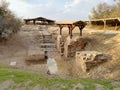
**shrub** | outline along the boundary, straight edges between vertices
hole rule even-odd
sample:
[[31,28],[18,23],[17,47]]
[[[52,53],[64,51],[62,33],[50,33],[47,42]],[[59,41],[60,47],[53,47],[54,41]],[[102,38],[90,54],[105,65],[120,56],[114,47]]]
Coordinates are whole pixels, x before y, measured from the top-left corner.
[[20,30],[21,24],[21,20],[14,15],[8,8],[8,3],[5,1],[1,1],[0,8],[0,40],[1,40],[5,39],[3,40],[7,39],[14,34],[17,33],[18,30]]

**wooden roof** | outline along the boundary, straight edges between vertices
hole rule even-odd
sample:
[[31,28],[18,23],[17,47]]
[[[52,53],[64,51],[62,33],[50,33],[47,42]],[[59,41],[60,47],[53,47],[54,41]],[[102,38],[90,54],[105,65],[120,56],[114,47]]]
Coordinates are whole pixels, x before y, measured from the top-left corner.
[[62,35],[62,31],[63,27],[68,27],[70,38],[72,38],[73,34],[72,36],[72,32],[75,27],[79,27],[80,32],[80,36],[82,36],[82,32],[83,28],[87,25],[87,23],[83,21],[59,21],[61,22],[57,22],[55,23],[59,26],[60,30],[60,35]]
[[72,24],[76,22],[77,21],[58,21],[60,22],[56,22],[56,24]]
[[45,18],[41,17],[37,17],[36,19],[35,17],[35,20],[40,21],[45,21],[54,22],[56,21]]
[[25,19],[23,20],[28,21],[34,21],[32,20],[39,21],[46,21],[50,22],[54,22],[56,21],[52,20],[42,17],[37,17],[37,18]]
[[24,21],[31,21],[35,19],[33,19],[24,19]]
[[55,23],[58,25],[74,25],[86,23],[83,21],[60,21]]
[[120,21],[120,18],[107,18],[103,19],[96,19],[88,20],[85,22],[92,21],[112,21],[117,20],[115,21]]

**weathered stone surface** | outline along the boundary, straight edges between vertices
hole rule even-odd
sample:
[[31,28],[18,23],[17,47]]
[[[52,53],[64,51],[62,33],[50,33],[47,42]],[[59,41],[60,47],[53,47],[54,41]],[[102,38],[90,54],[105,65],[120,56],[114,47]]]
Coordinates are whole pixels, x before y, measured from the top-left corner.
[[94,51],[77,51],[76,54],[76,62],[77,66],[81,66],[82,70],[85,72],[96,66],[109,60],[111,60],[111,57],[108,55],[104,54],[100,52]]
[[30,83],[32,83],[32,81],[27,81],[25,84],[25,86],[29,86]]
[[70,38],[66,39],[64,47],[65,49],[64,53],[65,57],[75,57],[76,50],[77,51],[79,51],[84,50],[88,42],[87,43],[87,38],[77,37],[73,37],[72,39],[68,39]]
[[113,85],[111,86],[118,87],[119,86],[120,88],[120,82],[116,81],[111,83]]
[[57,48],[59,52],[60,50],[61,46],[60,48],[61,39],[61,35],[58,35],[57,38]]
[[43,86],[37,85],[35,87],[34,86],[32,90],[49,90],[49,89]]
[[77,36],[74,36],[71,40],[70,36],[66,37],[61,37],[61,35],[58,35],[57,38],[57,47],[58,51],[62,54],[60,55],[64,55],[66,57],[75,57],[75,55],[76,51],[83,50],[87,44],[88,39],[86,38],[81,37]]
[[12,80],[8,80],[4,81],[4,82],[0,84],[0,90],[6,90],[7,89],[14,84],[14,81]]
[[34,86],[32,90],[43,90],[42,86],[41,88],[40,85],[36,85],[35,88]]
[[35,85],[37,86],[33,87],[33,90],[42,90],[42,89],[39,85]]
[[16,61],[12,61],[11,63],[10,61],[10,66],[13,67],[14,67],[18,64],[17,63]]
[[60,84],[55,84],[51,86],[50,89],[51,90],[61,90],[66,88],[64,85]]
[[48,70],[48,74],[57,74],[58,70],[57,63],[54,58],[48,58],[47,60]]
[[69,50],[68,49],[71,41],[70,36],[68,36],[65,41],[64,44],[64,56],[67,57],[68,57]]
[[104,86],[99,84],[95,84],[95,90],[105,90]]
[[14,90],[27,90],[23,87],[19,87]]
[[64,43],[65,39],[64,37],[61,37],[61,35],[58,35],[57,38],[57,43],[56,41],[57,45],[57,49],[61,55],[62,57],[64,53],[64,48],[65,50],[64,46],[65,42]]
[[120,88],[115,88],[112,90],[120,90]]
[[84,85],[83,85],[80,83],[78,83],[78,84],[74,86],[72,90],[84,90]]
[[28,54],[26,58],[26,61],[35,61],[44,60],[45,58],[45,52],[44,51],[36,50],[30,50],[29,49]]

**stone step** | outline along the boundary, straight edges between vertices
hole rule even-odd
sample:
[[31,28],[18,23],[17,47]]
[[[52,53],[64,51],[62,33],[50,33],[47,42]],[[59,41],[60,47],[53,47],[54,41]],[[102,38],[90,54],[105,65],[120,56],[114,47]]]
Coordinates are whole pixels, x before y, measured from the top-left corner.
[[9,89],[10,86],[14,85],[14,81],[10,79],[11,80],[7,80],[1,83],[0,84],[0,90],[5,90]]

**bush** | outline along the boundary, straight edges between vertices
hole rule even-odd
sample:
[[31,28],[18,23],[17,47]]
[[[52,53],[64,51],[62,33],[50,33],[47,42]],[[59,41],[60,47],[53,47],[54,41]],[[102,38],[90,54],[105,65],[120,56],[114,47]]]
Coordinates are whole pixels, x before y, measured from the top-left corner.
[[110,18],[117,18],[115,17],[120,18],[120,0],[115,0],[116,2],[116,4],[110,5],[106,3],[101,3],[97,5],[97,6],[93,8],[90,16],[88,17],[91,19],[97,19]]
[[14,34],[17,33],[18,30],[20,30],[21,24],[21,20],[16,17],[8,8],[8,3],[5,1],[1,1],[0,8],[0,40],[7,39]]

